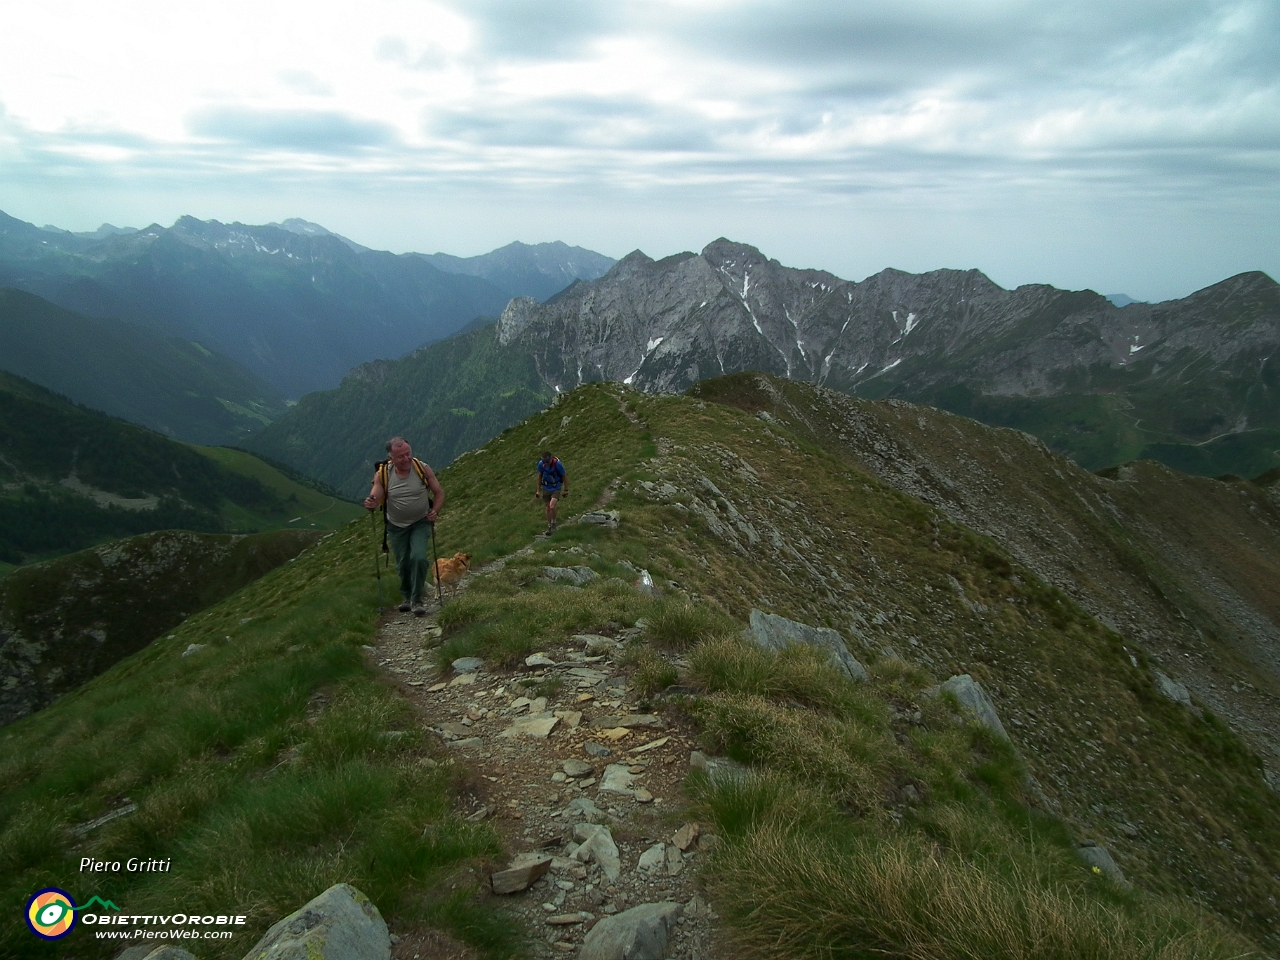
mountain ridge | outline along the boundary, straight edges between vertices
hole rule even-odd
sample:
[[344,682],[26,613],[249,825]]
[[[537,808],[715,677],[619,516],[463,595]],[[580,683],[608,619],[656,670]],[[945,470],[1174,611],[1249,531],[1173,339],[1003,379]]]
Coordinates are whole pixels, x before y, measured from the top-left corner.
[[[45,230],[0,213],[0,285],[18,288],[85,315],[144,323],[165,335],[201,341],[238,362],[289,397],[336,385],[351,367],[377,358],[399,356],[453,333],[478,316],[497,315],[512,293],[479,276],[441,270],[420,254],[397,254],[365,248],[314,224],[268,225],[224,224],[183,215],[169,229],[154,223],[138,231],[86,236]],[[549,281],[536,270],[506,277],[515,285],[537,278],[540,293]]]
[[[650,391],[681,391],[710,376],[754,369],[871,397],[897,397],[1044,434],[1043,420],[1052,420],[1046,441],[1094,469],[1151,454],[1185,469],[1255,475],[1280,464],[1280,373],[1271,359],[1280,343],[1280,285],[1261,271],[1241,273],[1179,300],[1117,308],[1094,290],[1064,291],[1039,283],[1005,291],[978,270],[939,270],[917,275],[889,268],[856,283],[825,272],[785,267],[749,246],[720,238],[697,253],[655,261],[636,250],[598,280],[579,283],[546,304],[514,298],[498,321],[500,343],[531,353],[546,384],[559,391],[597,379],[617,380]],[[1198,454],[1212,462],[1197,463],[1194,447],[1227,441]]]

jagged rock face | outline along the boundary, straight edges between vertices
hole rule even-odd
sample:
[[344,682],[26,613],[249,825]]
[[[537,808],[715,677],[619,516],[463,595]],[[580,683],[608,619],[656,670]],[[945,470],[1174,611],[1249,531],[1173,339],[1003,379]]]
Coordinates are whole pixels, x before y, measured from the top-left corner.
[[[617,380],[647,391],[681,391],[704,378],[753,369],[873,396],[924,397],[955,384],[970,384],[988,395],[1043,396],[1069,392],[1105,392],[1150,381],[1166,385],[1189,377],[1234,413],[1221,412],[1180,432],[1204,439],[1224,429],[1280,425],[1269,390],[1277,374],[1266,363],[1280,343],[1280,287],[1263,273],[1244,273],[1178,301],[1117,307],[1093,291],[1070,292],[1039,284],[1004,290],[978,271],[941,270],[918,275],[888,269],[857,284],[821,271],[786,268],[752,247],[720,239],[698,254],[682,254],[655,262],[637,250],[597,281],[579,283],[542,306],[528,299],[511,301],[499,323],[500,340],[530,350],[546,383],[561,392],[588,381]],[[1258,380],[1262,394],[1230,400],[1234,382]]]

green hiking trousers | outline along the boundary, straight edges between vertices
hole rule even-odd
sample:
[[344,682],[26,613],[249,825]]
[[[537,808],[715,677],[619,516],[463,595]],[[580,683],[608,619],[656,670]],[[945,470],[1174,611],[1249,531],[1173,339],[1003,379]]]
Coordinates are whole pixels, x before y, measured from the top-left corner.
[[430,564],[429,557],[429,542],[433,524],[424,518],[406,528],[387,523],[387,536],[395,558],[400,581],[400,590],[403,598],[413,604],[425,602],[425,585]]

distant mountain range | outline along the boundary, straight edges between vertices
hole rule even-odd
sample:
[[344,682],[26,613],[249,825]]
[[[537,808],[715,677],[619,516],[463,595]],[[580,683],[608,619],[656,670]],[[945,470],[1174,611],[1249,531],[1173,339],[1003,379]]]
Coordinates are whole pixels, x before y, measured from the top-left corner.
[[41,298],[19,290],[0,288],[0,369],[21,376],[88,407],[140,424],[170,437],[201,444],[236,444],[287,410],[284,398],[272,387],[239,364],[194,341],[162,335],[143,325],[90,318],[58,307]]
[[[576,283],[545,302],[516,297],[505,309],[494,332],[428,346],[411,357],[356,369],[337,392],[311,397],[249,443],[354,495],[354,481],[385,433],[404,432],[442,464],[467,449],[453,423],[455,409],[491,411],[491,420],[473,419],[464,443],[473,444],[519,420],[524,405],[503,408],[497,401],[518,391],[530,404],[590,381],[618,380],[646,391],[680,391],[720,373],[759,370],[869,398],[907,399],[1032,433],[1090,470],[1148,457],[1191,473],[1253,477],[1280,466],[1280,373],[1273,358],[1280,344],[1280,286],[1262,272],[1241,274],[1180,300],[1118,307],[1100,294],[1033,284],[1006,291],[978,271],[943,270],[917,275],[889,269],[855,284],[821,271],[786,268],[750,246],[721,239],[702,250],[655,261],[637,250],[599,279]],[[457,376],[472,355],[485,357]]]
[[424,259],[445,272],[481,277],[513,296],[528,296],[543,301],[579,280],[590,280],[604,275],[615,264],[613,259],[580,247],[571,247],[559,241],[531,246],[517,242],[486,254],[469,258],[459,258],[446,254],[422,255]]
[[395,357],[456,332],[476,317],[496,315],[515,293],[542,297],[576,278],[596,278],[612,262],[600,255],[562,245],[512,246],[478,258],[463,259],[371,250],[303,220],[260,226],[182,218],[168,229],[155,224],[140,230],[105,226],[87,235],[38,227],[0,213],[0,285],[23,290],[90,317],[118,319],[146,324],[165,336],[194,340],[237,361],[288,398],[336,385],[351,367],[376,358]]

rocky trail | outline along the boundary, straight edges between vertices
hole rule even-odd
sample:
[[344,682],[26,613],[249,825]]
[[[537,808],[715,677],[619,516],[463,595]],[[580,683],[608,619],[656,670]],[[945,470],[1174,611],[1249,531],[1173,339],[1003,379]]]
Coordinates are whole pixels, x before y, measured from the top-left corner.
[[[626,641],[640,633],[636,625],[618,625],[607,635],[574,635],[529,657],[516,671],[470,657],[446,666],[443,680],[430,652],[442,636],[432,608],[425,619],[393,612],[385,618],[376,646],[365,648],[379,669],[410,703],[439,746],[440,762],[452,762],[462,769],[461,815],[474,822],[490,820],[506,843],[508,861],[495,865],[482,884],[527,931],[531,956],[575,956],[593,960],[698,959],[714,957],[712,923],[717,917],[696,886],[699,862],[718,838],[682,817],[682,784],[692,764],[703,764],[692,729],[680,718],[642,711],[617,659]],[[437,935],[393,929],[393,956],[399,960],[472,956],[456,944],[448,947]],[[483,576],[504,566],[501,559],[467,577]]]

